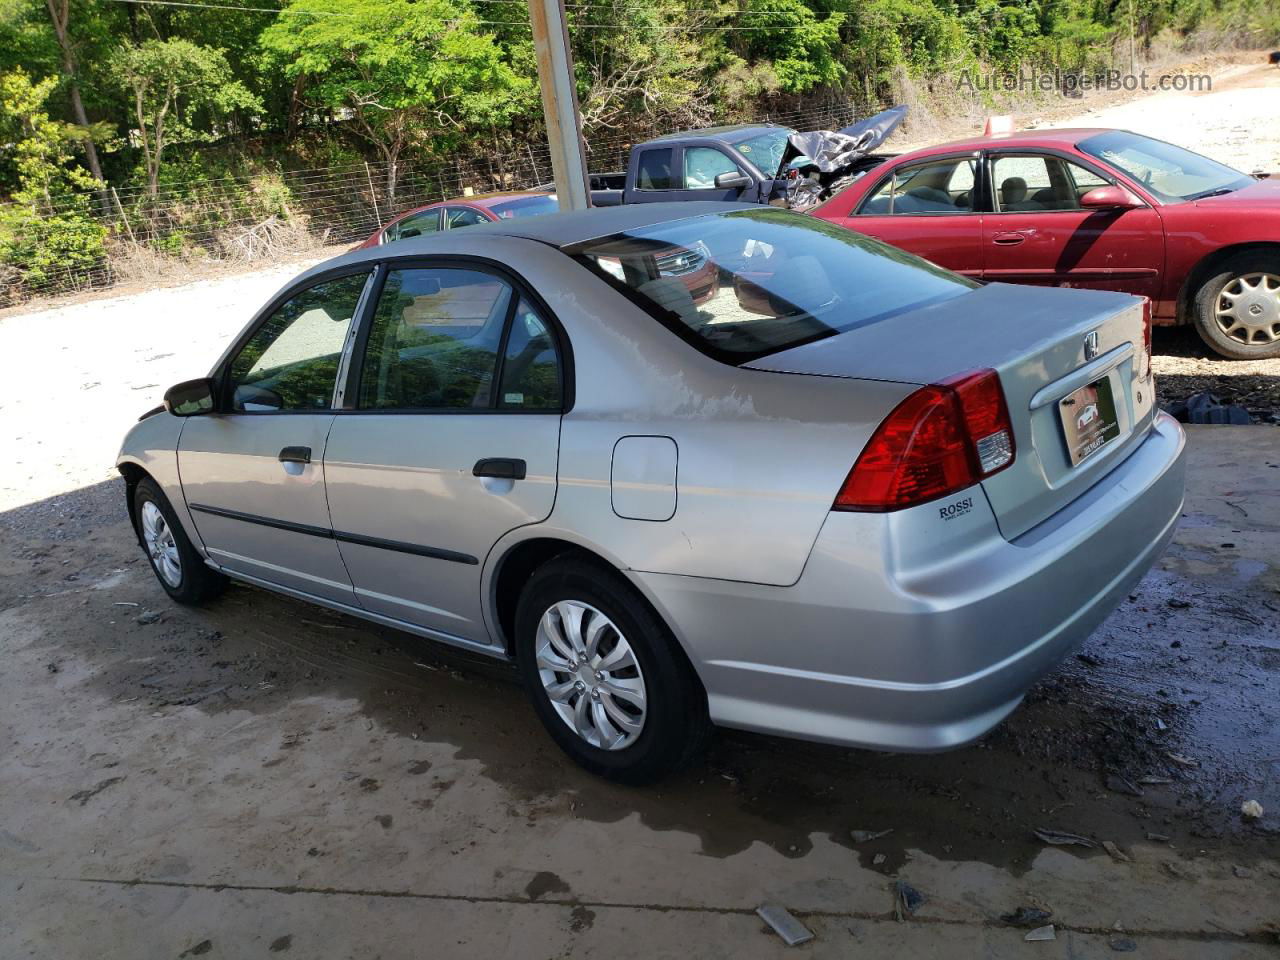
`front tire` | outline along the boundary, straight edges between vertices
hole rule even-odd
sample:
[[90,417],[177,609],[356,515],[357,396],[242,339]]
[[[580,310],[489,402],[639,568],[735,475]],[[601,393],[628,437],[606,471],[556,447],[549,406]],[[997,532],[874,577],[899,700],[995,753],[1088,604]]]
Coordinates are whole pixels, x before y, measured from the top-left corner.
[[173,600],[183,605],[196,605],[215,597],[225,589],[227,578],[206,565],[178,521],[169,501],[150,477],[145,477],[138,482],[134,492],[134,522],[139,541],[147,554],[160,585]]
[[1242,253],[1226,261],[1218,272],[1203,283],[1196,293],[1193,305],[1193,321],[1202,340],[1217,353],[1234,360],[1253,360],[1280,357],[1280,253]]
[[702,749],[710,730],[705,694],[681,647],[655,612],[623,577],[600,564],[572,556],[554,559],[534,572],[522,591],[515,618],[515,646],[519,670],[536,712],[553,739],[575,762],[596,775],[632,785],[653,782],[678,767]]

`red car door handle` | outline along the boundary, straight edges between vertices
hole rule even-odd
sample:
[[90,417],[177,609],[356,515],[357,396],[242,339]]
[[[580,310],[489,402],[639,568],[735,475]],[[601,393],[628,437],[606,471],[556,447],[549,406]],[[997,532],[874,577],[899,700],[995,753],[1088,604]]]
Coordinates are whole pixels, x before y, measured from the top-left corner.
[[1010,232],[997,234],[993,236],[993,243],[1001,245],[1014,245],[1022,243],[1026,238],[1023,234]]

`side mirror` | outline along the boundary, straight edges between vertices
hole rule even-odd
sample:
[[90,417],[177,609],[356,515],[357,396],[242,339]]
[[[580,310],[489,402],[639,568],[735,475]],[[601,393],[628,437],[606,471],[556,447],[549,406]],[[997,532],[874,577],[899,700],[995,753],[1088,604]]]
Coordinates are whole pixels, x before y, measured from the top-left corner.
[[199,378],[180,383],[169,388],[164,394],[164,407],[170,414],[182,417],[195,416],[214,412],[216,386],[212,378]]
[[714,179],[714,186],[718,189],[743,189],[750,186],[752,182],[750,177],[745,174],[738,172],[728,172],[717,175]]
[[1133,209],[1142,205],[1135,197],[1122,187],[1113,185],[1095,188],[1085,193],[1079,201],[1082,208],[1100,210],[1118,210]]

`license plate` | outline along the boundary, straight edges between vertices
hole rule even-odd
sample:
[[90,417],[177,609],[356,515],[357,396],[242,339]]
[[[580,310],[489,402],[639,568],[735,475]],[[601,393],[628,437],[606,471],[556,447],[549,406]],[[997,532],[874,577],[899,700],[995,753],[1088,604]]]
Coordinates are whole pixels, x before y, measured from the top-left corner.
[[1104,377],[1076,390],[1059,401],[1059,411],[1069,454],[1073,466],[1077,465],[1100,450],[1120,434],[1118,418],[1109,377]]

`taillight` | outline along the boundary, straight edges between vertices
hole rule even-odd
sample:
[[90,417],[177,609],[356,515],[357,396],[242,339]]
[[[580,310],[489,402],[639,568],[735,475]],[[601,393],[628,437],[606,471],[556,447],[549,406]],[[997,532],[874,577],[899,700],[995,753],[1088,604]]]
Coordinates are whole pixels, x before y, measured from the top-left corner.
[[900,509],[936,499],[972,485],[1012,464],[1015,453],[1012,427],[998,375],[991,369],[961,375],[921,388],[902,401],[878,427],[845,480],[833,508],[839,510],[882,512]]
[[1142,362],[1140,379],[1145,380],[1149,378],[1152,368],[1153,346],[1153,326],[1152,303],[1150,298],[1142,297],[1142,314],[1144,329],[1143,335],[1144,339],[1145,358]]

